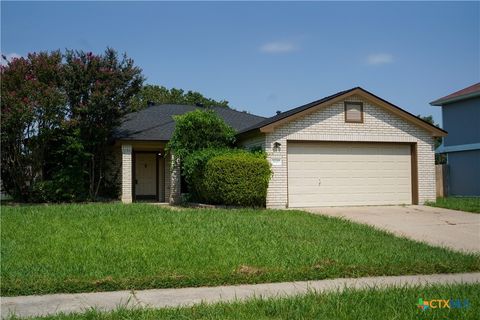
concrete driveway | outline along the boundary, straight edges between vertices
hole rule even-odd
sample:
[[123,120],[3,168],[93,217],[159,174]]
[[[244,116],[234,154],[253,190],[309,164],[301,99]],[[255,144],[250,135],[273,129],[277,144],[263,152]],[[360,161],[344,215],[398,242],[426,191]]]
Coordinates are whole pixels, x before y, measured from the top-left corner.
[[413,205],[411,206],[374,206],[352,207],[334,207],[302,208],[302,209],[315,214],[320,214],[337,217],[342,217],[355,222],[371,225],[377,228],[386,230],[398,235],[404,236],[412,239],[425,242],[437,246],[444,246],[461,251],[480,252],[480,214],[470,213],[460,211],[424,206]]

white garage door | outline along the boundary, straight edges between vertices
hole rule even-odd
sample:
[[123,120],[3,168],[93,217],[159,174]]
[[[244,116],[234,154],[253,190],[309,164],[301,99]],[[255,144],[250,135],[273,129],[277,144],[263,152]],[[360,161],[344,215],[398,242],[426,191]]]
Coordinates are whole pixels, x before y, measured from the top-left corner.
[[364,205],[412,204],[411,159],[410,145],[402,144],[364,143],[312,142],[288,142],[288,191],[289,207],[337,206]]

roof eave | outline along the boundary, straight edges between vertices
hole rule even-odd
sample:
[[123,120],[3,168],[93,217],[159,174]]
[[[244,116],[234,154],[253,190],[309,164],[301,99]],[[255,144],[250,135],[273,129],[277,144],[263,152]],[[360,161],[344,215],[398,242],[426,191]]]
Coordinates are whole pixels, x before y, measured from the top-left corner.
[[476,92],[450,98],[449,99],[441,98],[434,101],[430,102],[430,105],[435,106],[443,106],[443,105],[452,103],[468,99],[478,97],[480,96],[480,91]]
[[404,110],[360,87],[356,87],[345,92],[328,100],[321,102],[299,112],[273,122],[259,128],[261,133],[270,133],[274,131],[276,127],[284,123],[289,122],[296,118],[303,116],[316,110],[321,107],[331,105],[347,98],[353,95],[359,95],[367,99],[376,104],[383,106],[387,106],[398,115],[420,126],[431,133],[432,137],[444,137],[448,135],[448,132],[429,123]]

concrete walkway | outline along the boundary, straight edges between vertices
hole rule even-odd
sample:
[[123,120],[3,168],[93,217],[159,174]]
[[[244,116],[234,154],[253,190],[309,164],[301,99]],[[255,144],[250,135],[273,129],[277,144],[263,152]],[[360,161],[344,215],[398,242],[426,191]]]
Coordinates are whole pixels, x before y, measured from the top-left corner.
[[403,236],[419,241],[425,242],[435,246],[444,246],[456,250],[468,252],[480,252],[480,214],[447,209],[416,205],[408,206],[373,206],[351,207],[333,207],[303,208],[301,209],[312,213],[344,218],[356,222],[370,225],[380,229],[386,230],[398,235]]
[[200,303],[230,302],[236,300],[243,300],[256,297],[283,297],[304,294],[310,291],[323,292],[342,290],[346,288],[360,289],[373,287],[378,288],[393,286],[415,286],[431,284],[480,283],[480,273],[466,273],[462,274],[447,274],[377,277],[355,278],[345,278],[328,280],[276,283],[249,285],[171,289],[157,289],[137,291],[126,291],[72,294],[58,294],[39,296],[1,297],[1,317],[5,318],[13,314],[20,317],[52,315],[58,313],[80,313],[92,308],[104,311],[114,310],[121,306],[129,308],[138,308],[142,307],[155,308],[189,306]]

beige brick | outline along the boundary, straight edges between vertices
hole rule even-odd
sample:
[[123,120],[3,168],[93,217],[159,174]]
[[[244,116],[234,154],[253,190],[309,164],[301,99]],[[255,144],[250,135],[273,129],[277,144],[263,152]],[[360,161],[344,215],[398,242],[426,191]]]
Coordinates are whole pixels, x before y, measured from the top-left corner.
[[281,143],[281,149],[280,154],[275,154],[275,157],[281,156],[282,166],[272,166],[273,174],[267,194],[267,207],[276,208],[288,206],[287,170],[287,149],[288,141],[310,140],[315,141],[338,141],[389,142],[404,142],[417,143],[418,161],[418,181],[419,203],[435,199],[434,139],[429,132],[382,108],[374,105],[358,96],[348,98],[348,101],[359,101],[364,103],[364,123],[344,123],[344,102],[339,102],[298,119],[289,122],[275,129],[273,133],[263,134],[242,142],[242,145],[247,146],[255,143],[264,146],[270,160],[274,153],[272,149],[275,142]]
[[132,203],[132,144],[123,144],[121,148],[122,152],[122,189],[121,187],[122,193],[121,198],[122,202],[127,203]]

